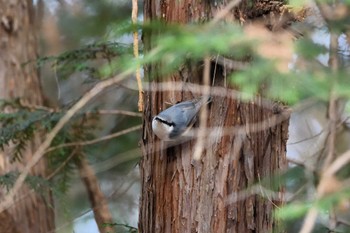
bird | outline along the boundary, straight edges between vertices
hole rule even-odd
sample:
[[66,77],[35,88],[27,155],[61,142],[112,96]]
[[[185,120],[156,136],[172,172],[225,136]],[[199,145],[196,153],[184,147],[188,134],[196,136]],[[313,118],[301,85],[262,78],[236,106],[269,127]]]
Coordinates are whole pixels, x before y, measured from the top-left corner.
[[174,105],[168,108],[161,112],[153,118],[152,123],[152,129],[155,135],[159,138],[164,141],[172,141],[180,139],[186,137],[188,137],[187,133],[189,132],[196,120],[199,112],[202,107],[208,104],[212,101],[212,96],[202,96],[194,99],[181,102]]

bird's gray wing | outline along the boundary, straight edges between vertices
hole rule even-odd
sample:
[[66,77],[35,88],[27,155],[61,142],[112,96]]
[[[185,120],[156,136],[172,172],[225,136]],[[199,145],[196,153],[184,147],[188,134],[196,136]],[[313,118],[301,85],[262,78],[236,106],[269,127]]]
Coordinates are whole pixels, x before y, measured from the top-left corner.
[[[182,134],[183,133],[193,124],[197,114],[199,110],[196,106],[193,101],[185,101],[171,107],[171,108],[175,107],[173,112],[174,116],[174,123],[177,127],[174,127],[174,131],[170,134],[170,138],[175,137]],[[181,109],[181,111],[178,110]]]

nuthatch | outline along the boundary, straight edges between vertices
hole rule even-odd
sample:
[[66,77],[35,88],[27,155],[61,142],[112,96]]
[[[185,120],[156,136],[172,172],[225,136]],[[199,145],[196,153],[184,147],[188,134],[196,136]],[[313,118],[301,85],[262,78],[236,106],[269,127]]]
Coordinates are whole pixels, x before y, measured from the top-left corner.
[[209,97],[202,97],[178,103],[166,109],[153,118],[152,123],[152,127],[153,131],[161,140],[166,141],[171,141],[176,140],[185,136],[189,131],[195,122],[198,114],[201,107],[211,102],[213,98]]

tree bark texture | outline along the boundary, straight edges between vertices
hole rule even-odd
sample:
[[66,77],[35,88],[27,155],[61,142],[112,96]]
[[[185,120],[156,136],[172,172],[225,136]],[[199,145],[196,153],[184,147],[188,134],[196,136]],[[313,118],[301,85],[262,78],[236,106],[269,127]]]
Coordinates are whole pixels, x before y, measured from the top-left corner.
[[[182,81],[185,88],[186,82],[201,83],[202,76],[201,70],[196,68],[187,70],[189,79],[185,81],[183,74],[174,74],[169,77],[161,77],[157,72],[157,65],[145,67],[145,75],[154,77],[150,82],[151,91],[145,93],[144,128],[142,141],[143,156],[140,164],[142,188],[140,203],[139,230],[144,233],[193,232],[209,233],[234,232],[270,232],[277,227],[277,223],[273,216],[274,208],[282,204],[283,187],[279,187],[279,199],[265,198],[262,190],[260,195],[249,194],[240,195],[250,186],[267,177],[271,177],[280,171],[286,168],[286,143],[288,136],[288,114],[276,108],[263,106],[262,99],[257,97],[255,101],[245,102],[225,96],[215,96],[209,110],[208,121],[208,127],[219,127],[214,138],[210,138],[207,142],[200,161],[193,161],[193,154],[196,140],[189,141],[177,146],[165,149],[163,143],[159,141],[153,133],[151,127],[152,118],[167,107],[165,103],[169,102],[174,103],[194,97],[187,91],[180,92],[170,91],[156,91],[157,83],[165,81],[177,82]],[[144,4],[144,11],[145,21],[160,20],[168,22],[188,23],[208,20],[226,5],[226,1],[217,1],[218,5],[214,7],[212,1],[196,1],[192,0],[170,1],[156,1],[146,0]],[[246,1],[242,1],[239,7],[232,10],[226,18],[238,18],[243,15],[249,16],[238,12],[248,11],[248,5]],[[222,70],[214,74],[216,78],[213,87],[225,87],[222,93],[229,92],[230,88],[225,86],[225,78]],[[144,34],[144,44],[147,49],[152,48],[152,34]],[[230,127],[240,127],[244,129],[240,134],[233,130],[231,134],[224,134],[223,130]],[[277,180],[269,179],[267,187],[278,184]],[[254,15],[253,11],[248,15]]]
[[[24,103],[32,105],[42,105],[43,100],[37,68],[32,64],[24,65],[26,62],[37,60],[37,44],[33,4],[31,0],[0,0],[0,99],[12,100],[17,98]],[[49,190],[41,193],[35,193],[30,191],[27,187],[23,187],[16,196],[14,205],[10,208],[1,214],[0,232],[41,233],[54,232],[54,213],[52,196]],[[2,175],[11,171],[21,171],[25,165],[31,158],[32,154],[41,142],[40,136],[37,133],[30,142],[26,146],[21,161],[12,162],[9,154],[10,148],[6,148],[5,151],[0,151],[0,174]],[[47,177],[47,167],[44,159],[42,160],[31,170],[32,175]],[[10,223],[14,222],[13,229],[9,231],[3,228],[6,224],[3,222]],[[6,194],[6,190],[0,190],[0,200]]]

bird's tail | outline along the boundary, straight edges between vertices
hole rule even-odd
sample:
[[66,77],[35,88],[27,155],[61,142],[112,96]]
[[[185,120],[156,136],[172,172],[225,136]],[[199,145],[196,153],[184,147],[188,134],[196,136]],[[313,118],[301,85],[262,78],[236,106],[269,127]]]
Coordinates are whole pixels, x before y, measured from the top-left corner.
[[212,103],[213,98],[210,96],[202,96],[196,99],[195,100],[196,103],[195,103],[198,108],[200,108],[200,107],[210,103],[211,101]]

